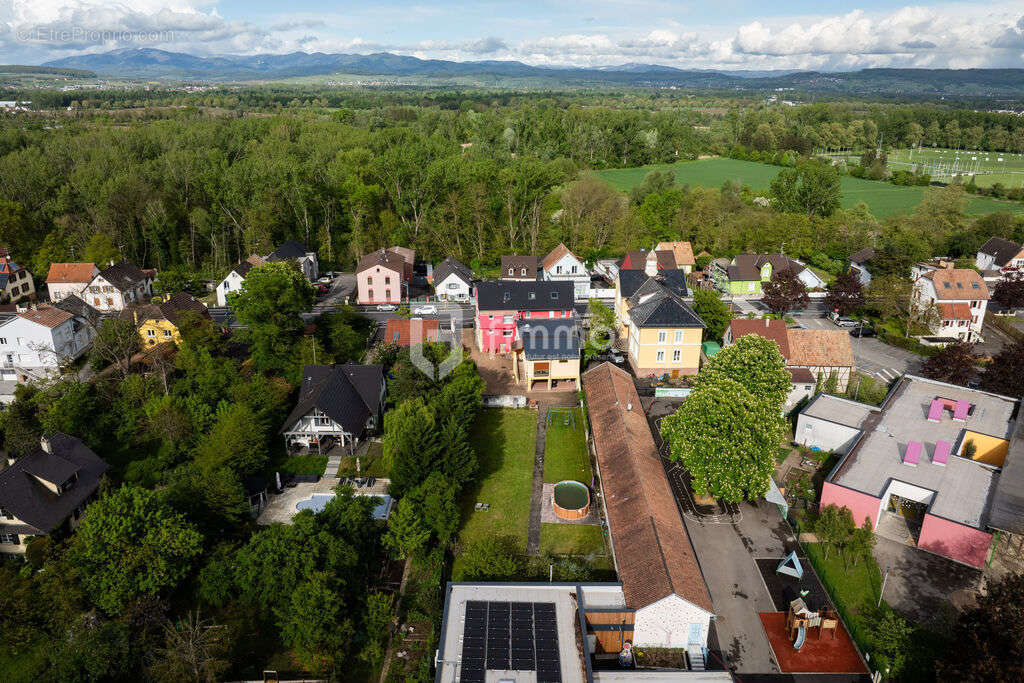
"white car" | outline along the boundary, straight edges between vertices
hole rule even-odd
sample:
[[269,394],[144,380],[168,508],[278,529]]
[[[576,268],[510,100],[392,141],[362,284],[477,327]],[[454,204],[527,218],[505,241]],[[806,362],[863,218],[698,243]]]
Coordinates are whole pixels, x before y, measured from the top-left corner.
[[412,308],[412,313],[418,315],[431,315],[437,313],[437,307],[433,305],[423,305]]
[[318,283],[325,284],[329,284],[333,281],[331,277],[326,275],[321,277],[317,280]]
[[380,304],[376,306],[376,310],[379,311],[386,312],[393,311],[397,310],[397,306],[393,304]]

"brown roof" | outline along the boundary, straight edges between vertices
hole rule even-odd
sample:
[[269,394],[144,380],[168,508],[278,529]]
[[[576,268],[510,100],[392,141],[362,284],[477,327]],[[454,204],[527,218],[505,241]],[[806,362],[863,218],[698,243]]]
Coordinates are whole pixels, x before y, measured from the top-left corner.
[[656,247],[656,251],[670,251],[673,255],[677,267],[681,267],[687,265],[695,265],[695,260],[690,242],[686,241],[674,241],[672,242],[659,242]]
[[[541,266],[539,257],[531,255],[511,255],[511,256],[501,256],[501,270],[500,274],[502,278],[523,279],[536,279]],[[509,276],[508,271],[511,266],[513,270],[513,275]],[[521,275],[523,267],[527,270],[526,275]]]
[[962,303],[944,303],[938,304],[939,312],[942,320],[972,320],[972,314],[969,304],[960,302]]
[[585,391],[616,562],[627,608],[639,609],[674,594],[710,612],[713,608],[710,596],[671,490],[637,392],[630,375],[608,363],[604,363],[583,374]]
[[797,384],[812,384],[816,382],[814,375],[806,368],[790,368],[786,367],[791,376],[792,383]]
[[790,345],[786,325],[782,320],[734,319],[729,323],[733,341],[749,334],[755,334],[773,340],[778,344],[782,355],[788,362],[790,355]]
[[41,305],[39,308],[26,311],[19,315],[24,318],[52,329],[72,318],[71,314],[63,310],[47,305]]
[[200,316],[209,319],[210,315],[207,307],[188,293],[182,292],[173,296],[167,301],[146,306],[140,311],[139,321],[166,319],[177,326],[183,314],[189,311],[194,312]]
[[94,263],[51,263],[46,280],[47,283],[87,283],[91,281],[96,267]]
[[844,330],[789,329],[788,336],[790,354],[787,360],[788,364],[796,366],[853,367],[854,361],[849,333]]
[[558,261],[566,255],[572,255],[579,260],[566,246],[564,243],[559,243],[553,250],[546,255],[542,262],[543,267],[545,270],[549,270],[553,269]]
[[939,268],[923,275],[934,283],[937,299],[956,300],[977,299],[989,300],[989,290],[981,275],[973,269]]
[[[396,246],[388,250],[383,249],[377,250],[363,256],[359,261],[357,269],[357,273],[376,266],[383,266],[402,274],[407,263],[411,264]],[[402,251],[407,252],[411,250],[403,249]]]
[[439,324],[437,319],[417,319],[391,318],[387,320],[384,338],[384,343],[394,344],[400,347],[407,347],[411,345],[414,333],[418,343],[423,341],[436,342],[438,338]]

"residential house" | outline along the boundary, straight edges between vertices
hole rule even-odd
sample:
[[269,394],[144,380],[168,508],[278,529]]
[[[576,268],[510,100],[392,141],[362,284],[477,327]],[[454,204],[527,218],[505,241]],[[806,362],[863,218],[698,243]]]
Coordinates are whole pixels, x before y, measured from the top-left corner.
[[[985,567],[997,532],[1020,533],[1024,528],[1020,499],[1024,453],[1024,421],[1016,418],[1020,405],[1017,399],[909,375],[901,378],[878,408],[823,394],[811,401],[799,414],[794,440],[800,444],[837,453],[841,457],[823,483],[820,506],[833,505],[849,508],[858,524],[867,519],[877,535],[917,547],[977,568]],[[1003,533],[999,543],[1007,543],[1007,534]]]
[[380,249],[363,256],[359,261],[357,268],[357,300],[359,304],[399,304],[408,299],[408,288],[413,275],[414,250],[401,247],[393,247],[388,249]]
[[982,273],[984,280],[993,284],[1005,279],[1011,279],[1024,278],[1024,245],[1003,238],[992,237],[977,251],[975,265]]
[[746,334],[755,334],[776,342],[785,361],[792,378],[792,388],[786,403],[787,408],[796,405],[802,398],[813,395],[819,381],[825,383],[832,375],[836,377],[837,391],[842,392],[846,390],[855,366],[850,336],[846,330],[793,329],[787,327],[783,321],[763,319],[733,319],[723,335],[723,342],[727,347]]
[[87,286],[84,299],[93,308],[101,312],[120,311],[130,306],[147,303],[152,295],[153,271],[143,271],[127,261],[123,261],[112,265],[96,274]]
[[472,299],[474,278],[471,269],[452,257],[448,257],[433,270],[433,285],[438,300],[466,302]]
[[944,260],[936,263],[919,263],[912,268],[913,288],[913,304],[920,311],[934,307],[934,314],[923,316],[928,323],[932,334],[939,337],[973,343],[981,339],[985,313],[990,295],[988,287],[981,275],[976,270],[955,268],[953,262]]
[[303,370],[303,377],[297,404],[281,428],[287,447],[317,448],[321,451],[334,445],[353,447],[366,434],[380,428],[385,402],[385,384],[383,366],[344,364],[340,365],[306,365]]
[[539,257],[527,255],[515,255],[511,256],[501,256],[500,279],[517,281],[535,281],[543,278],[542,264]]
[[42,305],[37,308],[24,311],[0,325],[0,379],[22,383],[49,377],[57,373],[62,364],[80,357],[88,348],[94,335],[93,327],[80,317],[58,307],[49,305]]
[[674,242],[659,242],[653,250],[636,250],[627,252],[620,265],[620,269],[631,270],[645,270],[653,275],[656,271],[679,270],[689,275],[696,263],[690,242],[676,241]]
[[520,320],[563,319],[573,318],[574,291],[573,284],[567,281],[521,281],[499,280],[478,283],[476,294],[476,338],[478,349],[488,353],[510,353],[517,336],[517,328]]
[[50,302],[58,302],[71,295],[79,297],[85,296],[85,291],[89,284],[100,271],[94,263],[86,263],[51,263],[49,269],[46,282]]
[[28,269],[14,262],[11,258],[7,248],[0,246],[0,303],[15,303],[35,298],[35,288],[32,276]]
[[144,345],[151,346],[164,342],[180,343],[179,325],[186,316],[193,315],[200,318],[211,319],[207,307],[188,293],[183,292],[173,296],[162,302],[148,305],[133,311],[134,320]]
[[564,244],[560,243],[541,262],[543,278],[550,281],[571,281],[574,285],[575,298],[579,300],[585,300],[589,298],[590,290],[590,274],[583,261],[574,255]]
[[851,264],[850,269],[857,277],[862,286],[866,286],[870,285],[872,277],[868,269],[867,264],[875,255],[875,249],[871,247],[866,247],[850,255]]
[[801,262],[781,254],[740,254],[731,259],[719,258],[712,262],[712,277],[720,290],[733,296],[746,297],[760,297],[762,293],[762,285],[770,280],[775,273],[784,270],[791,270],[809,290],[824,289],[825,282]]
[[264,258],[265,262],[290,261],[295,261],[306,279],[313,281],[319,277],[319,266],[316,251],[310,251],[307,246],[295,240],[287,240]]
[[435,319],[414,318],[410,319],[402,318],[391,318],[387,320],[384,334],[383,343],[395,345],[400,348],[407,348],[411,346],[428,342],[437,342],[439,338],[439,321]]
[[705,324],[682,298],[686,295],[685,272],[680,270],[664,271],[652,276],[643,271],[620,269],[616,293],[616,317],[619,328],[619,343],[626,351],[631,365],[638,376],[665,375],[672,377],[696,374],[699,369],[702,337]]
[[575,318],[524,320],[518,327],[517,359],[513,366],[515,378],[520,379],[519,364],[523,368],[521,374],[528,391],[534,391],[540,384],[541,388],[578,391],[580,387],[580,361],[581,341]]
[[624,598],[623,610],[631,615],[632,644],[637,647],[686,648],[693,668],[704,668],[704,655],[710,622],[714,618],[712,602],[686,529],[680,515],[632,377],[626,372],[607,362],[585,372],[583,378],[604,509],[616,569]]
[[263,258],[256,255],[250,255],[247,259],[242,261],[234,266],[221,282],[216,286],[216,298],[218,306],[223,307],[228,306],[228,294],[239,291],[242,289],[244,280],[248,273],[254,268],[267,263]]
[[0,473],[0,554],[23,555],[31,538],[70,531],[78,526],[88,504],[94,500],[102,478],[109,466],[79,439],[59,432],[55,432],[41,438],[39,448],[8,463]]

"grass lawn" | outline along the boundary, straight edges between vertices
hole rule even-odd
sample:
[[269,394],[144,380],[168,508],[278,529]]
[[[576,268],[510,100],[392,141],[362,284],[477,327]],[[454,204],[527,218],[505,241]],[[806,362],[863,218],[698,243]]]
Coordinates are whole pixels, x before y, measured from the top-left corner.
[[858,560],[856,565],[848,568],[844,566],[844,559],[834,550],[830,550],[827,560],[824,556],[824,549],[821,543],[807,543],[804,547],[822,583],[829,592],[836,606],[855,640],[862,649],[866,649],[867,637],[867,629],[863,613],[867,609],[875,605],[881,590],[882,578],[878,567],[872,558]]
[[[588,485],[592,482],[593,476],[589,455],[585,440],[582,412],[580,408],[573,408],[574,425],[565,426],[563,413],[552,416],[552,424],[546,429],[545,445],[544,482],[555,483],[565,480],[576,480]],[[538,419],[545,419],[546,415],[540,415]]]
[[588,556],[591,565],[598,568],[611,568],[611,559],[605,540],[604,531],[600,526],[546,523],[541,525],[541,538],[540,551],[542,555],[548,554],[563,555],[579,555]]
[[277,468],[278,471],[294,474],[313,475],[323,475],[327,464],[328,456],[310,455],[303,455],[299,456],[288,456]]
[[[671,170],[679,184],[719,187],[728,180],[738,180],[756,190],[767,189],[771,181],[782,168],[766,164],[725,158],[715,158],[664,165],[657,165],[600,171],[598,175],[619,190],[626,191],[641,183],[645,175],[652,170]],[[897,186],[884,182],[867,180],[844,176],[842,180],[842,206],[850,209],[862,200],[867,204],[872,214],[879,218],[885,218],[898,211],[909,214],[922,199],[926,188]],[[1024,212],[1024,206],[1016,202],[1006,202],[983,197],[970,197],[965,213],[976,215],[1000,211]]]
[[[360,469],[359,476],[387,477],[390,469],[390,464],[383,455],[381,442],[369,442],[366,455],[360,458]],[[352,456],[344,456],[337,471],[337,477],[349,477],[356,476],[356,458]]]
[[[537,412],[530,410],[498,409],[484,409],[480,413],[473,427],[472,442],[479,461],[479,470],[475,482],[469,485],[461,502],[463,525],[459,533],[459,544],[465,547],[484,537],[499,535],[511,535],[520,538],[524,551],[527,537],[536,430]],[[490,503],[490,510],[477,512],[473,506],[478,502]],[[460,560],[456,557],[453,573],[457,574]]]

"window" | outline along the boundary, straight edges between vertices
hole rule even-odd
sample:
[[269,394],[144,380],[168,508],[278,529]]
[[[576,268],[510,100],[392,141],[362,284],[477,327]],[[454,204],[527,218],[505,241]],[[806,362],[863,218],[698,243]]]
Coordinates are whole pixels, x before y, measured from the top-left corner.
[[511,298],[511,294],[509,291],[505,291],[503,295],[503,302],[509,302]]
[[151,337],[155,336],[155,331],[152,329],[148,329],[147,332],[147,336]]
[[532,291],[531,290],[528,294],[528,299],[532,301],[536,299],[536,292]]
[[513,331],[507,329],[503,331],[503,336],[506,337],[512,337],[513,335]]
[[14,517],[6,508],[0,507],[0,517],[7,519],[13,519]]
[[676,330],[674,334],[674,342],[677,344],[682,343],[683,339],[683,331],[681,330]]
[[168,338],[172,337],[172,332],[169,330],[164,330],[163,332],[163,336],[166,338]]
[[452,283],[448,283],[447,288],[447,289],[451,290],[455,290],[459,288],[459,284],[454,282]]
[[673,352],[672,358],[673,362],[680,362],[681,360],[681,350],[677,349],[676,348]]
[[665,361],[665,351],[663,350],[658,350],[657,353],[656,358],[656,362],[659,363],[664,363]]
[[562,266],[561,265],[557,265],[555,270],[556,274],[562,274],[563,270]]
[[4,533],[0,533],[0,544],[4,544],[19,545],[19,536],[16,534]]
[[322,416],[314,417],[314,421],[317,426],[329,426],[331,422],[330,418]]
[[98,297],[94,297],[94,306],[98,307],[99,305],[100,307],[100,300]]
[[109,306],[113,306],[113,301],[111,297],[106,297],[106,305]]
[[513,315],[506,315],[504,316],[503,317],[503,324],[508,325],[512,324],[513,322]]
[[550,296],[552,300],[558,300],[559,296],[558,292],[557,291],[553,291]]
[[526,276],[527,274],[527,268],[523,267],[522,269],[521,267],[521,276]]
[[0,345],[6,345],[7,343],[7,342],[6,338],[0,338]]
[[373,280],[372,276],[368,276],[367,279],[367,284],[368,286],[372,286],[373,284]]
[[392,298],[391,292],[390,290],[386,290],[385,296],[385,300],[390,301]]
[[549,314],[549,318],[552,319],[556,317],[556,312],[554,311],[550,311]]
[[665,343],[667,338],[667,332],[661,329],[658,333],[658,343]]
[[368,299],[371,301],[375,300],[374,299],[374,292],[371,288],[369,291],[368,289]]
[[390,285],[391,284],[391,280],[390,276],[386,276],[385,279],[385,283],[386,285]]
[[223,288],[226,292],[227,291],[231,289],[231,285],[229,281],[225,280],[223,283]]
[[577,274],[578,270],[578,266],[577,265],[573,265],[572,267],[571,265],[571,273],[573,274]]

